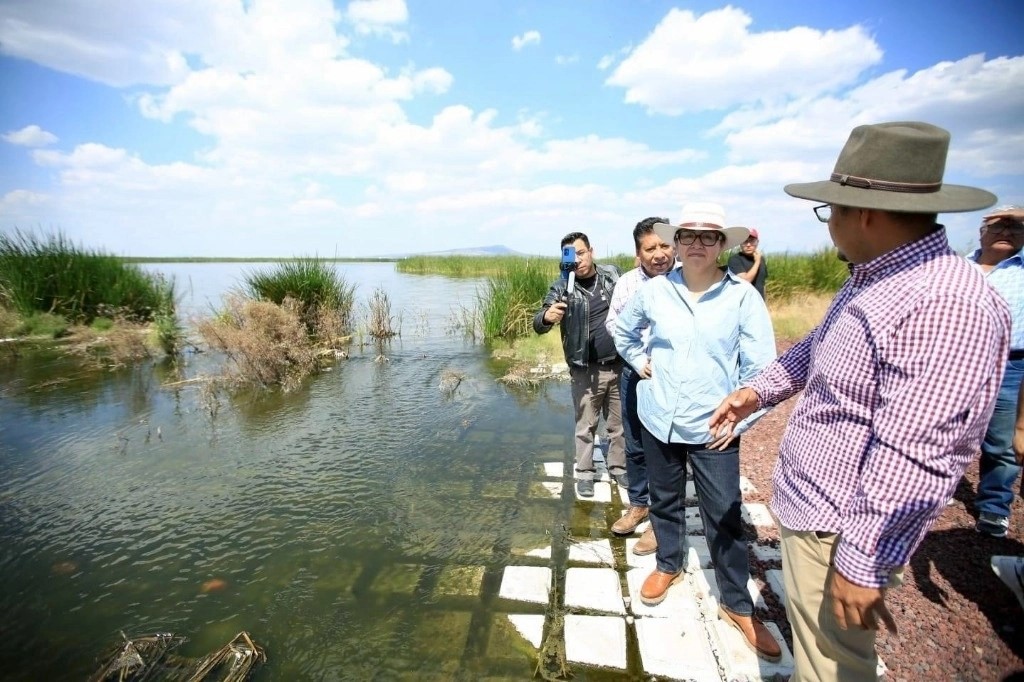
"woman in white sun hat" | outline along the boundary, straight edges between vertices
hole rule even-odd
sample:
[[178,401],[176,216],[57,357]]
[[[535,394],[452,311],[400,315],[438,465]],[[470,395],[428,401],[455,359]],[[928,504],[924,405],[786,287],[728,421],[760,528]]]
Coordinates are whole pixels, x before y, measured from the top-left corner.
[[[684,206],[680,225],[656,224],[653,229],[667,242],[675,245],[681,267],[644,285],[618,317],[615,336],[617,351],[647,380],[638,383],[637,399],[650,488],[650,516],[658,544],[656,570],[645,580],[639,597],[648,606],[663,602],[671,586],[683,576],[688,550],[684,506],[687,460],[692,470],[701,515],[721,597],[720,617],[743,634],[748,645],[763,658],[774,661],[780,658],[781,648],[764,625],[753,617],[753,603],[747,588],[750,572],[740,513],[739,437],[762,413],[757,413],[738,425],[731,435],[716,439],[709,430],[709,419],[723,398],[753,376],[776,357],[774,333],[765,304],[755,288],[717,263],[722,252],[739,245],[750,235],[746,227],[725,227],[724,208],[714,203],[692,203]],[[643,328],[649,327],[649,361],[640,335]]]

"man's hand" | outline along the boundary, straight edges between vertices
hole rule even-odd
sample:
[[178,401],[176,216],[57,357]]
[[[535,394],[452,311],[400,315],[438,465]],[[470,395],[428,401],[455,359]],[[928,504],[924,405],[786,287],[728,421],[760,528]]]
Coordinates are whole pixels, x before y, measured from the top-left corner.
[[543,319],[546,324],[553,325],[561,321],[565,314],[567,307],[566,303],[562,301],[557,301],[547,308],[544,314]]
[[638,373],[641,379],[649,379],[652,375],[653,369],[652,364],[650,359],[648,358],[644,366]]
[[1016,428],[1012,440],[1012,448],[1014,452],[1017,464],[1020,466],[1024,466],[1024,429]]
[[1019,208],[1009,209],[996,211],[985,215],[982,220],[984,225],[996,223],[1002,220],[1009,220],[1024,223],[1024,209]]
[[830,583],[827,588],[833,601],[833,613],[840,628],[844,630],[852,629],[879,630],[880,621],[890,633],[897,634],[897,627],[894,619],[884,602],[885,589],[860,586],[847,580],[839,571],[833,568]]
[[744,387],[732,392],[725,398],[712,415],[708,425],[714,439],[712,445],[719,443],[721,438],[727,437],[731,442],[733,430],[736,424],[757,410],[759,402],[759,395],[752,389]]

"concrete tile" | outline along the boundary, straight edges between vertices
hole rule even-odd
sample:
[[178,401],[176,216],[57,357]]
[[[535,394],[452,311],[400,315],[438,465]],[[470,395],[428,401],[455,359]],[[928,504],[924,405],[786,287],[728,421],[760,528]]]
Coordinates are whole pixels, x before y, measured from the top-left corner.
[[756,558],[761,561],[768,561],[781,563],[782,559],[781,549],[770,545],[763,545],[755,543],[751,543],[751,548]]
[[774,594],[777,596],[781,604],[785,607],[785,602],[786,594],[784,584],[783,571],[780,569],[769,569],[765,571],[766,581]]
[[641,569],[630,569],[626,574],[629,597],[629,609],[634,615],[660,619],[699,618],[699,610],[692,580],[686,574],[675,584],[671,586],[664,601],[654,606],[649,606],[640,601],[640,591],[651,570]]
[[[701,535],[690,535],[688,539],[690,549],[690,553],[696,555],[696,561],[699,567],[704,568],[712,566],[709,548],[705,537]],[[692,564],[694,560],[691,556],[690,563]]]
[[731,682],[756,682],[773,679],[777,676],[785,678],[792,675],[794,670],[794,661],[776,624],[767,621],[765,625],[782,648],[782,656],[779,662],[773,663],[761,659],[749,648],[743,635],[737,630],[719,619],[711,623],[711,632],[718,649],[719,659],[725,671],[725,678]]
[[742,494],[757,494],[757,488],[753,484],[748,478],[744,476],[740,476],[740,489]]
[[703,521],[698,509],[695,505],[694,507],[687,507],[685,510],[685,524],[687,534],[703,534],[704,532]]
[[614,558],[611,546],[610,540],[605,539],[603,540],[574,542],[569,545],[569,560],[587,563],[602,564],[610,567],[614,566]]
[[569,608],[587,609],[622,615],[626,614],[618,573],[612,568],[568,568],[566,572],[565,595],[565,605]]
[[774,519],[771,515],[766,505],[759,503],[741,503],[741,514],[744,521],[756,527],[765,527],[770,528],[776,525]]
[[703,623],[695,618],[684,618],[678,621],[668,621],[652,618],[639,618],[635,625],[642,664],[646,675],[656,675],[678,680],[692,680],[698,682],[720,682],[723,678],[709,642],[707,633]]
[[412,594],[417,586],[424,567],[418,564],[395,564],[382,571],[376,577],[371,585],[370,590],[375,593],[382,594],[398,593],[403,594]]
[[530,497],[540,499],[558,499],[561,495],[563,486],[562,482],[546,481],[539,481],[531,484],[529,491]]
[[545,616],[541,614],[510,614],[506,616],[496,614],[490,630],[487,646],[487,657],[492,658],[505,658],[529,654],[531,649],[534,651],[539,650],[543,642],[543,630],[545,622]]
[[626,627],[624,618],[616,616],[586,616],[565,614],[565,649],[567,659],[572,662],[622,670],[627,668],[626,645]]
[[684,500],[686,504],[697,504],[697,496],[694,481],[688,480],[685,484],[684,494],[685,496]]
[[630,504],[628,492],[628,489],[620,486],[616,486],[618,492],[618,496],[620,501],[627,509]]
[[593,497],[587,498],[581,497],[575,489],[575,481],[574,484],[574,495],[578,501],[588,502],[607,503],[611,502],[611,485],[606,481],[595,481],[595,493]]
[[562,478],[564,475],[565,464],[561,461],[553,461],[549,462],[545,462],[542,464],[545,477],[552,478]]
[[[720,601],[720,592],[713,569],[703,569],[693,574],[697,591],[703,596],[707,595],[703,610],[709,618],[717,618],[717,611]],[[747,590],[754,602],[755,608],[766,608],[766,604],[755,581],[751,577],[747,583]]]
[[499,597],[507,599],[534,603],[547,604],[551,583],[551,569],[547,567],[517,566],[505,566],[502,581],[499,591]]

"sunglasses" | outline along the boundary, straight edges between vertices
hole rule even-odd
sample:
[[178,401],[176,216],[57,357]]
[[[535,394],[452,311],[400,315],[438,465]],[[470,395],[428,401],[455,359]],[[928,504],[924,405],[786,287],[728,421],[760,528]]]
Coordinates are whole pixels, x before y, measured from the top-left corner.
[[691,245],[698,241],[705,247],[709,247],[713,246],[723,239],[723,235],[714,231],[702,231],[700,232],[679,230],[676,235],[676,240],[681,244],[685,246]]

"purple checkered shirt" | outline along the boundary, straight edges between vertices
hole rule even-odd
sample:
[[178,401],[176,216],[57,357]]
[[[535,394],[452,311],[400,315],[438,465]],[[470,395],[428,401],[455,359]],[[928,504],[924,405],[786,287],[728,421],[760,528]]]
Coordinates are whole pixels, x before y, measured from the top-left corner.
[[992,413],[1007,357],[1010,323],[1008,308],[974,267],[949,249],[943,228],[866,263],[851,266],[851,276],[834,299],[821,324],[802,341],[771,364],[748,385],[759,394],[762,406],[775,405],[804,389],[787,425],[773,477],[772,509],[781,524],[790,530],[835,532],[841,534],[834,565],[846,578],[862,586],[883,587],[893,569],[905,565],[946,503],[978,447]]

